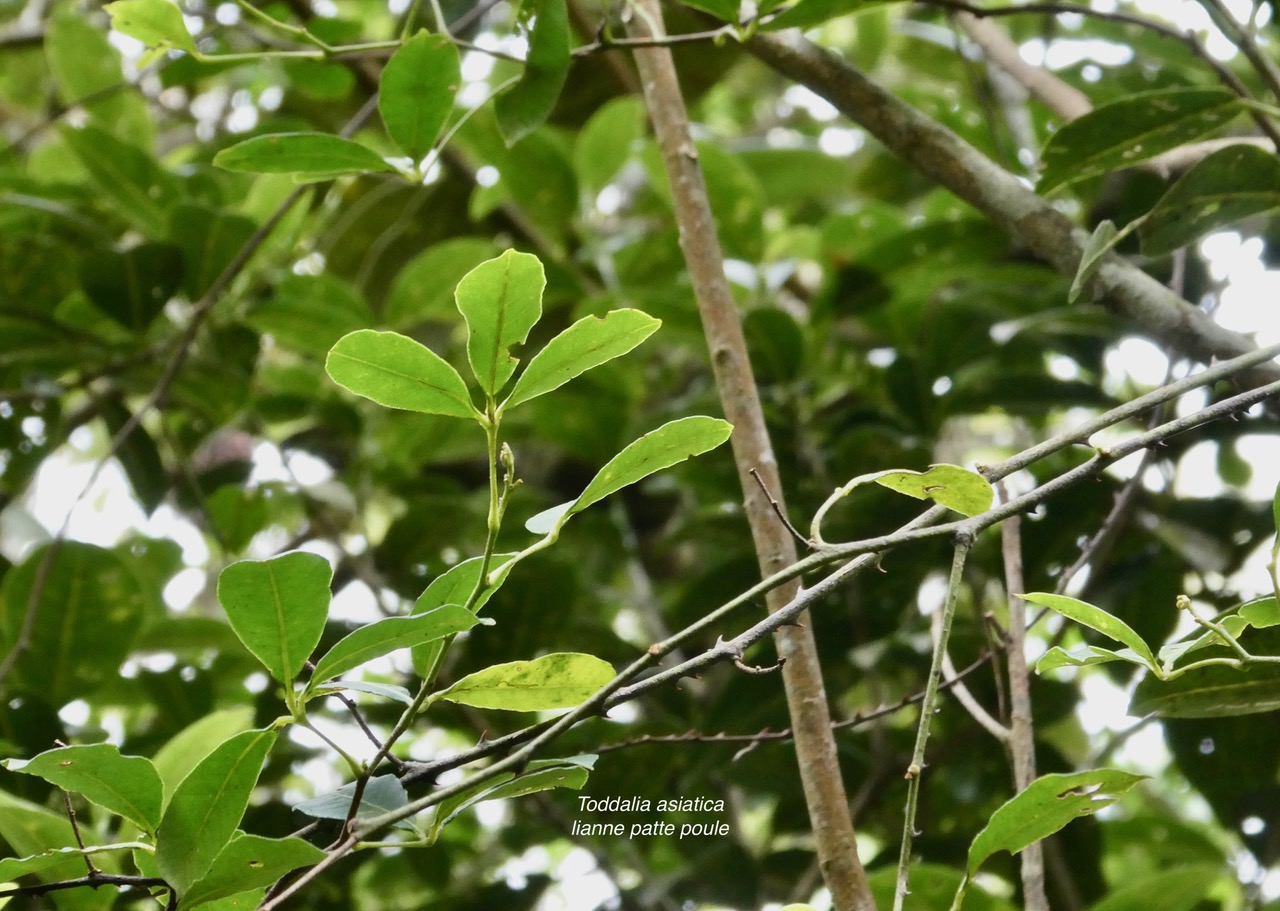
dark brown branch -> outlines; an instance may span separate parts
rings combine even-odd
[[[11,883],[5,885],[15,887],[0,892],[0,898],[6,898],[22,896],[39,896],[61,891],[79,888],[97,889],[103,886],[115,886],[145,889],[158,887],[170,889],[169,884],[162,878],[131,875],[98,873],[82,877],[50,883],[44,883],[25,886],[16,886]]]

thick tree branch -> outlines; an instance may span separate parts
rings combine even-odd
[[[1089,234],[963,139],[880,87],[843,59],[805,39],[798,31],[757,35],[746,41],[747,49],[778,72],[808,87],[868,130],[897,155],[965,201],[975,206],[1018,241],[1066,276],[1075,276]],[[1222,326],[1115,253],[1105,255],[1091,286],[1109,308],[1165,347],[1200,361],[1231,357],[1253,350],[1251,340]],[[1280,367],[1261,367],[1256,377],[1264,381],[1280,377]]]
[[[797,562],[794,539],[773,510],[783,512],[782,487],[736,305],[725,276],[724,261],[671,52],[666,46],[635,49],[647,106],[672,192],[681,247],[695,294],[725,416],[734,426],[731,442],[761,574],[767,577]],[[836,911],[870,911],[876,907],[857,850],[854,830],[837,758],[828,703],[812,628],[799,616],[796,624],[778,630],[777,645],[783,664],[782,675],[795,738],[795,750],[819,862]],[[638,41],[666,38],[658,0],[636,0],[628,33]],[[772,612],[795,600],[800,590],[798,579],[772,590],[766,598]]]

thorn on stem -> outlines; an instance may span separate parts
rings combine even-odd
[[[759,666],[749,665],[744,662],[740,656],[733,659],[734,666],[744,673],[755,675],[765,675],[780,670],[784,665],[786,661],[785,657],[779,658],[778,662],[771,666]]]

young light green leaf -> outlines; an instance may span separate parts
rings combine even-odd
[[[1280,666],[1273,664],[1255,664],[1239,669],[1223,666],[1210,666],[1191,670],[1169,681],[1161,681],[1151,676],[1145,677],[1134,691],[1129,710],[1138,717],[1152,713],[1171,718],[1217,718],[1268,712],[1280,709]]]
[[[1061,127],[1049,140],[1042,154],[1044,167],[1037,189],[1043,195],[1081,179],[1136,165],[1169,150],[1217,132],[1239,113],[1240,105],[1235,95],[1223,89],[1195,89],[1178,88],[1158,90],[1131,95],[1101,106]]]
[[[1258,629],[1262,629],[1280,625],[1280,608],[1274,595],[1249,601],[1239,606],[1238,615],[1248,625]]]
[[[241,561],[226,568],[219,578],[217,596],[227,614],[233,629],[243,643],[267,668],[275,679],[289,687],[319,642],[328,615],[332,570],[327,560],[316,554],[295,552],[264,561]]]
[[[481,621],[472,612],[459,605],[452,604],[439,607],[428,612],[406,617],[388,617],[357,629],[335,644],[317,663],[308,686],[309,690],[362,664],[401,648],[418,646],[471,628]]]
[[[1158,201],[1140,228],[1143,252],[1150,255],[1162,255],[1194,242],[1204,235],[1252,216],[1280,210],[1280,160],[1274,154],[1251,145],[1241,144],[1219,150],[1201,160],[1176,182]]]
[[[461,82],[460,65],[457,49],[447,37],[422,31],[404,43],[387,62],[381,74],[378,105],[386,130],[405,153],[418,162],[430,151],[453,107],[454,97]]]
[[[1065,596],[1048,593],[1032,593],[1020,596],[1027,602],[1051,609],[1074,621],[1097,631],[1127,646],[1134,652],[1144,665],[1156,673],[1160,672],[1159,666],[1151,649],[1135,631],[1120,619],[1093,605]]]
[[[565,517],[575,505],[575,501],[568,501],[545,509],[526,520],[525,529],[534,534],[545,535],[550,533],[560,526]]]
[[[1050,649],[1036,662],[1035,669],[1037,674],[1065,667],[1081,667],[1117,661],[1124,661],[1146,667],[1146,662],[1130,649],[1113,650],[1087,645],[1082,648],[1069,651],[1057,645]]]
[[[444,801],[437,805],[429,836],[431,842],[436,839],[441,829],[467,809],[480,803],[498,799],[513,798],[556,788],[580,789],[584,785],[597,758],[594,754],[561,759],[535,760],[529,763],[524,772],[517,777],[514,773],[505,773],[483,782]]]
[[[1004,851],[1014,854],[1060,830],[1073,820],[1096,812],[1112,804],[1145,777],[1111,769],[1101,769],[1072,774],[1052,774],[1039,777],[1020,793],[996,810],[970,847],[965,877],[952,905],[952,911],[960,907],[968,883],[983,863],[997,852]]]
[[[224,149],[214,156],[213,164],[226,170],[262,174],[290,174],[300,182],[328,180],[347,175],[390,171],[395,170],[380,155],[365,146],[332,134],[315,132],[297,132],[263,135],[251,138]]]
[[[524,342],[530,330],[541,316],[542,296],[546,281],[542,265],[536,256],[509,250],[498,257],[481,264],[463,277],[455,292],[457,305],[468,325],[468,355],[473,372],[485,392],[493,396],[503,387],[514,371],[518,360],[509,353],[510,347]]]
[[[270,885],[295,868],[314,865],[325,857],[324,851],[300,838],[294,837],[275,839],[237,832],[218,855],[209,871],[193,884],[182,900],[182,909],[189,909],[253,889]]]
[[[66,791],[79,793],[86,799],[131,821],[148,833],[154,833],[160,822],[164,788],[154,765],[146,758],[121,755],[117,747],[107,743],[89,745],[74,745],[45,751],[26,763],[10,761],[4,763],[9,770],[37,776]]]
[[[149,48],[162,49],[174,48],[192,54],[196,54],[196,46],[185,24],[182,13],[177,4],[163,0],[117,0],[104,6],[110,16],[112,29],[139,41]]]
[[[1095,228],[1084,247],[1079,265],[1068,295],[1068,304],[1077,301],[1096,272],[1104,255],[1112,249],[1120,236],[1115,224],[1109,220],[1103,220]]]
[[[662,322],[636,309],[622,309],[607,313],[604,317],[588,316],[576,322],[551,340],[530,361],[518,379],[504,406],[511,407],[552,391],[585,372],[631,351],[658,329]]]
[[[468,418],[476,416],[465,382],[455,369],[432,351],[412,339],[398,333],[365,329],[346,335],[333,346],[326,361],[326,371],[335,382],[352,392],[388,407],[423,413]]]
[[[574,503],[567,515],[573,515],[612,494],[658,471],[715,448],[725,442],[732,432],[732,425],[723,420],[704,416],[692,416],[672,421],[642,436],[624,449],[601,469]]]
[[[932,466],[923,473],[907,470],[886,472],[874,478],[874,482],[895,491],[917,499],[930,499],[968,517],[975,516],[989,509],[994,497],[994,492],[990,484],[979,474],[957,466],[941,464]]]
[[[590,655],[581,653],[554,653],[529,661],[519,661],[491,666],[463,678],[436,696],[454,702],[481,708],[521,711],[536,711],[576,707],[615,678],[615,671],[609,663]]]
[[[529,40],[529,49],[523,74],[518,82],[495,100],[494,109],[499,127],[508,146],[513,145],[541,125],[552,112],[564,86],[571,60],[570,56],[571,44],[566,0],[535,0],[536,18]]]
[[[383,775],[370,778],[362,795],[356,818],[362,819],[397,810],[407,805],[408,796],[403,785],[395,775]],[[357,785],[353,782],[343,786],[337,790],[300,803],[293,808],[306,815],[317,818],[342,820],[347,818]]]
[[[163,876],[181,895],[206,874],[232,837],[244,813],[266,757],[277,736],[275,729],[249,731],[236,735],[218,747],[196,766],[177,788],[165,812],[157,834],[156,863]]]

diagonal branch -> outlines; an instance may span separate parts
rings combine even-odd
[[[1064,275],[1075,276],[1089,234],[959,136],[883,89],[847,62],[804,38],[798,31],[754,35],[745,43],[748,50],[776,71],[808,87],[865,128],[902,159],[988,216],[992,221]],[[1255,349],[1249,338],[1227,329],[1120,256],[1110,253],[1105,256],[1091,286],[1107,307],[1168,348],[1200,361],[1232,357]],[[1280,378],[1280,369],[1268,365],[1258,369],[1254,379],[1264,381]]]

